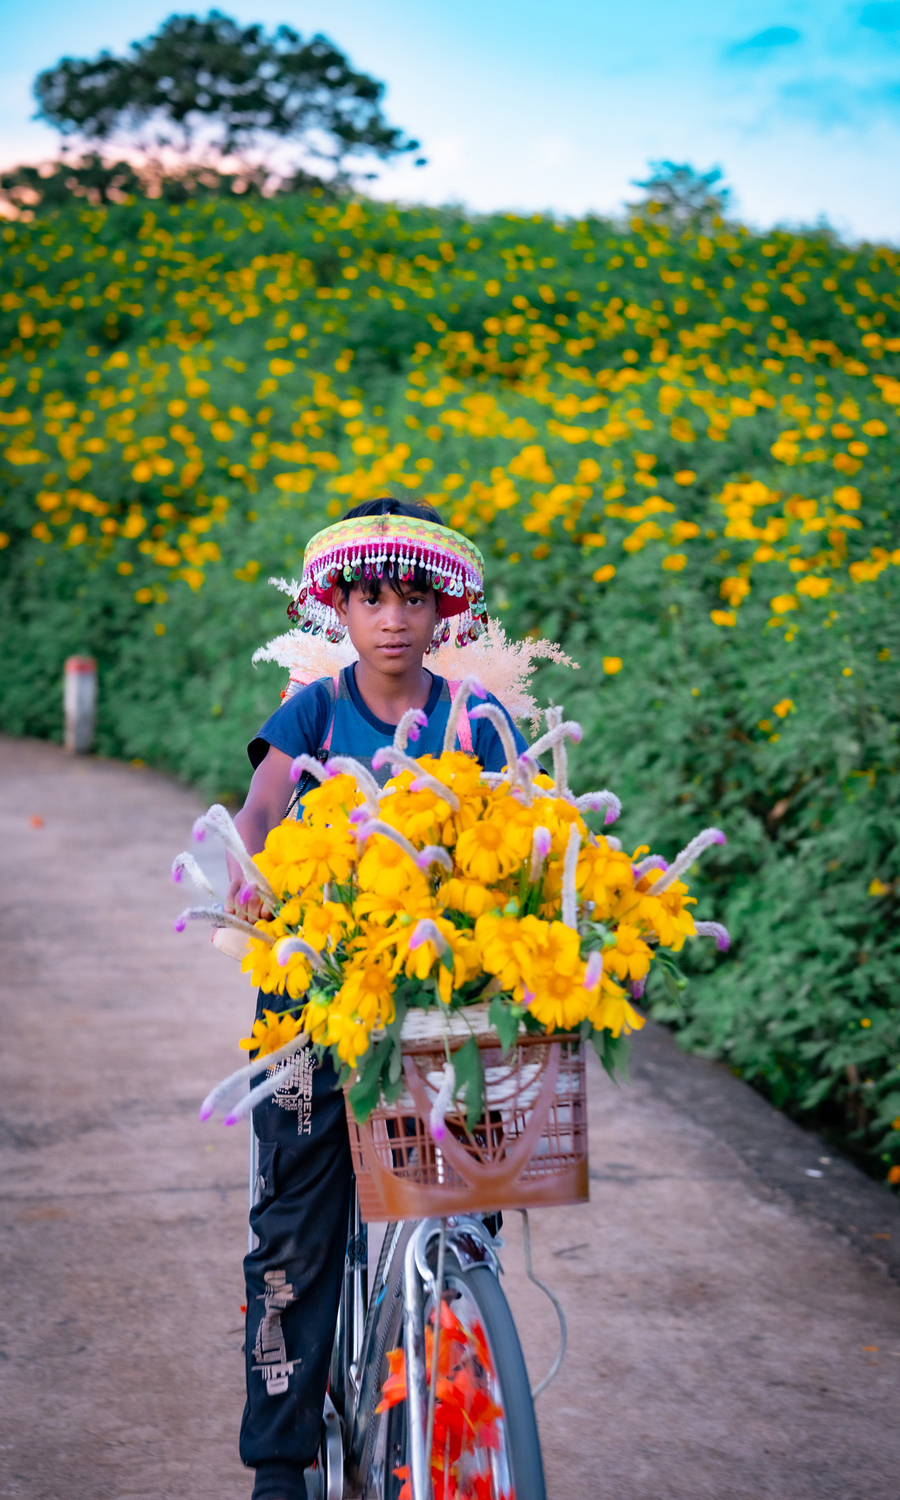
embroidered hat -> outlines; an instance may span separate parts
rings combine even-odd
[[[421,567],[438,598],[439,620],[432,642],[433,649],[450,640],[452,628],[448,620],[456,618],[456,645],[462,646],[479,638],[487,624],[483,587],[483,555],[462,533],[430,521],[406,515],[378,514],[348,518],[314,534],[306,548],[298,596],[288,606],[287,615],[302,631],[317,635],[323,632],[329,641],[340,642],[347,634],[332,605],[333,586],[341,579],[350,584],[365,579],[395,578],[400,581],[411,580],[415,569]]]

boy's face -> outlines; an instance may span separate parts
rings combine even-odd
[[[421,590],[400,582],[396,591],[386,579],[381,585],[377,599],[367,595],[355,584],[346,600],[338,587],[334,588],[333,605],[341,623],[347,626],[351,641],[361,660],[386,676],[401,676],[413,667],[420,666],[432,639],[438,617],[437,597],[433,588]]]

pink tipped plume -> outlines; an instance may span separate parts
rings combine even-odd
[[[543,866],[552,845],[552,837],[548,829],[538,825],[533,831],[532,840],[531,861],[529,873],[529,880],[531,884],[535,884],[541,879],[543,872]]]
[[[431,1109],[429,1119],[429,1131],[434,1141],[439,1144],[447,1134],[445,1118],[453,1103],[457,1087],[454,1067],[451,1061],[445,1065],[441,1084]]]
[[[649,854],[632,866],[634,876],[637,881],[654,869],[657,869],[664,873],[669,869],[668,862],[661,855]]]
[[[601,950],[594,950],[589,955],[586,963],[583,987],[591,993],[599,987],[603,973],[603,958]]]
[[[578,856],[581,844],[581,833],[574,823],[570,827],[564,862],[562,885],[561,921],[567,926],[577,930],[578,903],[577,898],[576,876]]]
[[[505,712],[495,704],[483,704],[473,709],[469,716],[471,720],[486,719],[494,726],[502,743],[506,761],[506,774],[512,786],[521,786],[529,806],[533,796],[530,776],[523,773],[519,755],[509,720]]]
[[[545,734],[527,748],[527,757],[535,763],[548,748],[553,751],[554,769],[555,795],[572,800],[567,781],[567,755],[563,741],[568,738],[579,744],[583,733],[581,725],[574,721],[563,721],[562,716],[563,709],[556,707],[549,707],[545,712],[548,728]]]
[[[285,968],[290,958],[296,954],[302,954],[312,969],[317,972],[324,972],[324,967],[319,953],[304,940],[296,936],[286,936],[277,940],[274,946],[274,953],[280,967]]]
[[[246,883],[252,886],[263,898],[277,906],[277,899],[268,881],[251,858],[227,810],[221,804],[213,804],[204,815],[194,823],[194,838],[201,842],[207,832],[214,832],[220,837],[226,848],[238,862]]]
[[[415,951],[426,942],[431,942],[437,953],[438,957],[442,957],[448,950],[448,943],[432,919],[421,919],[417,924],[409,940],[409,949]]]
[[[560,737],[553,743],[552,750],[554,770],[554,782],[557,796],[567,796],[569,790],[568,785],[568,758],[564,739]],[[547,710],[545,715],[548,729],[558,728],[563,722],[563,711],[561,707],[552,707]]]
[[[714,922],[696,921],[695,926],[695,936],[715,938],[718,950],[722,952],[728,951],[731,940],[727,929],[724,925]]]
[[[373,817],[377,817],[379,810],[379,801],[381,794],[381,789],[371,772],[358,761],[351,757],[341,756],[331,756],[325,765],[325,770],[331,776],[338,774],[350,775],[364,795],[367,809]]]
[[[659,895],[686,872],[706,849],[714,845],[723,845],[726,841],[725,834],[715,828],[707,828],[697,835],[678,855],[673,863],[650,889],[649,895]]]
[[[215,927],[226,926],[233,927],[246,935],[272,946],[276,940],[269,934],[243,919],[224,911],[220,906],[187,908],[175,920],[174,927],[176,932],[184,931],[189,921],[208,921]]]
[[[453,869],[452,859],[447,850],[440,846],[429,845],[424,847],[417,857],[415,862],[417,866],[423,873],[428,871],[432,864],[438,863],[447,874],[451,874]]]
[[[389,839],[407,854],[416,863],[419,853],[413,844],[398,830],[378,819],[373,819],[357,825],[356,832],[357,840],[360,846],[375,834],[379,834]]]
[[[285,1066],[278,1069],[272,1076],[268,1077],[241,1099],[237,1105],[233,1106],[222,1122],[224,1126],[233,1126],[252,1112],[256,1105],[273,1094],[277,1089],[291,1077],[293,1070],[293,1064],[290,1060]]]
[[[321,784],[330,779],[331,775],[320,761],[313,757],[305,754],[299,754],[292,762],[289,773],[290,779],[293,783],[299,782],[304,772],[310,774]]]
[[[193,855],[185,851],[176,857],[172,864],[171,871],[173,881],[180,884],[186,874],[194,886],[204,894],[214,899],[215,893],[202,869]]]
[[[604,807],[606,811],[604,822],[607,826],[616,821],[621,814],[621,803],[618,797],[607,789],[595,792],[587,793],[574,799],[574,805],[580,811],[599,811]]]
[[[434,863],[440,863],[448,872],[452,872],[452,860],[445,849],[434,846],[428,846],[420,851],[398,830],[377,818],[357,826],[356,835],[360,845],[364,843],[374,834],[379,834],[389,839],[408,855],[419,869],[425,871]]]
[[[309,1032],[302,1032],[275,1051],[253,1061],[239,1069],[216,1085],[205,1098],[200,1108],[199,1117],[201,1121],[207,1120],[219,1105],[229,1098],[245,1083],[258,1074],[286,1060],[309,1042]]]
[[[420,709],[414,708],[406,711],[402,716],[396,727],[393,743],[393,748],[402,754],[406,753],[408,739],[418,740],[421,729],[425,728],[428,723],[428,716]]]
[[[486,690],[476,676],[468,676],[462,680],[453,698],[446,727],[442,749],[444,753],[450,753],[455,749],[458,725],[469,696],[474,695],[483,700],[487,695]]]
[[[375,770],[381,769],[384,765],[390,765],[395,772],[399,770],[409,770],[414,776],[410,789],[415,791],[428,790],[441,799],[455,812],[459,810],[460,805],[459,800],[454,792],[434,776],[424,771],[415,759],[391,745],[379,748],[372,758],[372,765]]]

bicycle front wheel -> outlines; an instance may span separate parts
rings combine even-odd
[[[435,1500],[546,1500],[542,1458],[529,1379],[512,1315],[496,1274],[484,1264],[464,1269],[449,1245],[446,1252],[439,1352],[439,1374],[431,1460]],[[406,1405],[403,1401],[387,1413],[381,1495],[384,1500],[399,1500],[408,1474]],[[435,1310],[429,1304],[425,1315],[433,1328]]]

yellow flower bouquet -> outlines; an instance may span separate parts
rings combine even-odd
[[[454,698],[442,755],[413,759],[407,749],[425,717],[416,709],[403,715],[392,745],[376,753],[371,770],[349,757],[296,758],[292,775],[311,773],[318,783],[305,797],[300,818],[287,818],[269,834],[263,851],[251,861],[224,808],[214,808],[195,825],[195,836],[216,829],[241,861],[246,881],[263,895],[269,915],[251,926],[213,906],[186,911],[175,925],[203,916],[244,929],[250,941],[242,968],[273,1002],[241,1045],[257,1053],[257,1061],[212,1091],[201,1113],[208,1114],[238,1083],[269,1066],[270,1079],[246,1095],[227,1118],[233,1122],[279,1082],[276,1066],[304,1041],[331,1050],[357,1121],[364,1121],[382,1098],[390,1104],[402,1090],[401,1045],[404,1021],[415,1009],[464,1020],[475,1005],[505,1052],[523,1029],[548,1035],[575,1034],[592,1042],[610,1073],[622,1038],[644,1024],[631,1002],[642,994],[651,964],[662,948],[678,952],[688,936],[711,935],[725,948],[728,934],[719,924],[695,922],[683,875],[705,846],[725,841],[717,829],[704,830],[670,865],[643,847],[629,857],[611,835],[592,832],[585,815],[601,812],[607,825],[620,814],[619,800],[608,790],[575,797],[568,787],[566,742],[581,739],[581,728],[555,708],[546,710],[547,731],[519,756],[503,713],[486,703],[471,715],[489,717],[504,740],[508,766],[502,774],[486,774],[472,757],[453,748],[461,708],[479,684],[467,677]],[[462,1096],[470,1128],[479,1120],[484,1099],[481,1061],[473,1028],[470,1041],[456,1051],[429,1123],[436,1140],[455,1097]],[[196,861],[183,854],[173,869],[197,875]],[[394,773],[383,788],[373,775],[385,766]],[[553,776],[540,767],[552,755]]]

